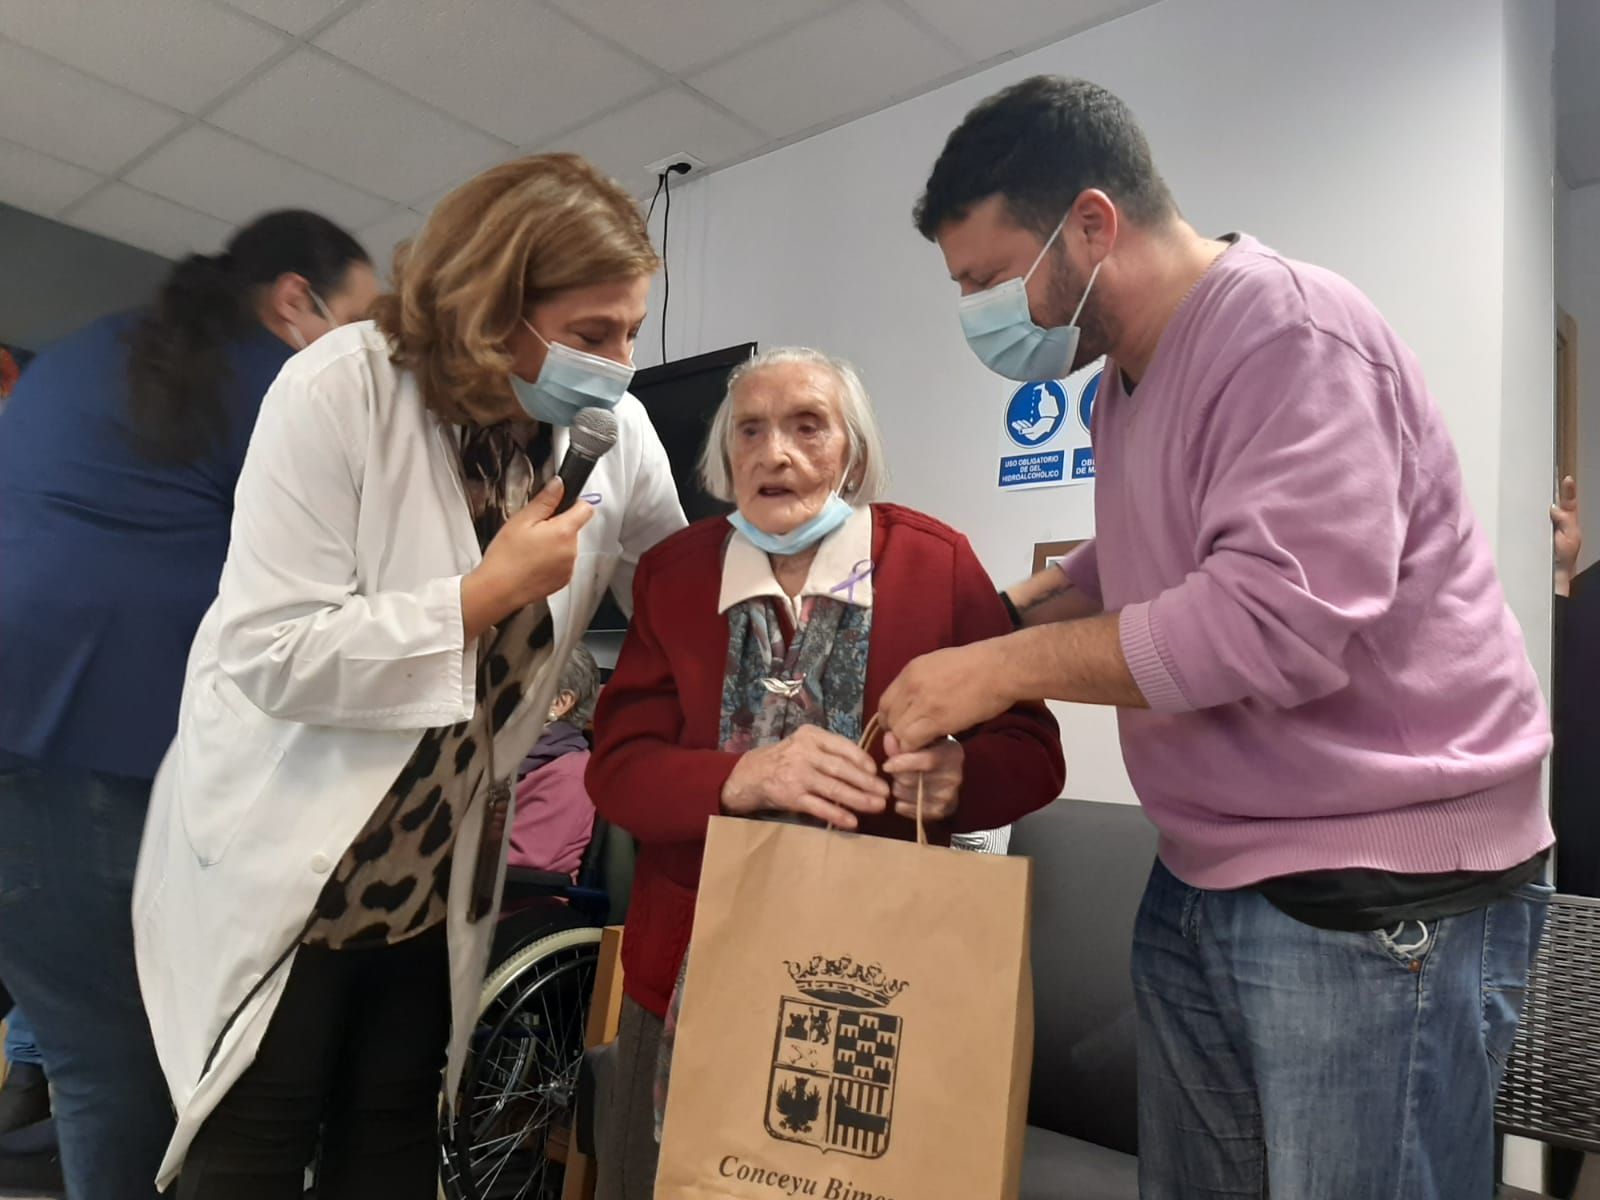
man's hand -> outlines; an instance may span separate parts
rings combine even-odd
[[[879,710],[888,732],[894,733],[902,752],[918,751],[942,737],[960,734],[990,720],[1022,701],[1054,700],[1135,708],[1147,708],[1147,702],[1131,673],[1121,646],[1118,614],[1101,615],[1026,629],[1005,636],[932,652],[912,660],[879,699]]]
[[[917,815],[918,791],[922,792],[922,813],[924,821],[943,821],[952,816],[958,808],[964,768],[964,747],[952,738],[942,739],[919,751],[905,753],[896,734],[885,734],[885,750],[888,756],[883,769],[892,779],[896,814],[914,820]]]
[[[1020,699],[1009,689],[1014,673],[1007,670],[1006,639],[994,639],[931,652],[912,661],[881,696],[878,709],[888,730],[894,734],[901,754],[918,751],[941,738],[964,732],[1003,713]]]
[[[1565,597],[1569,595],[1582,543],[1582,535],[1579,521],[1577,485],[1571,476],[1562,479],[1557,503],[1551,507],[1551,518],[1554,530],[1554,590],[1556,595]]]

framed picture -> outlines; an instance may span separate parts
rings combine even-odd
[[[1044,542],[1034,544],[1032,570],[1035,574],[1050,566],[1056,565],[1072,551],[1083,544],[1087,539]]]

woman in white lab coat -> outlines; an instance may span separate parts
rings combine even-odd
[[[371,321],[335,331],[289,362],[267,395],[241,477],[227,568],[191,652],[177,738],[155,783],[134,894],[140,983],[179,1122],[159,1178],[184,1200],[298,1198],[305,1166],[316,1156],[322,1197],[433,1197],[439,1067],[455,1091],[485,970],[503,862],[505,787],[542,729],[565,654],[580,637],[607,585],[627,604],[638,556],[684,523],[665,453],[629,385],[633,346],[658,260],[634,201],[579,158],[562,155],[524,159],[489,170],[444,199],[395,268],[395,285]],[[572,414],[592,404],[614,409],[620,434],[571,511],[552,517],[560,485],[544,486],[562,457]]]

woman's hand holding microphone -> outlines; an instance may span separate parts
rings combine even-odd
[[[463,622],[467,642],[471,642],[501,620],[533,602],[547,598],[570,583],[578,553],[580,531],[593,516],[593,507],[580,500],[564,513],[553,516],[565,490],[559,478],[554,478],[517,513],[511,516],[492,541],[479,565],[462,579],[461,593]]]

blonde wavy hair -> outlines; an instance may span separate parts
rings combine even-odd
[[[395,252],[392,290],[377,301],[373,317],[391,342],[393,362],[415,374],[427,407],[456,424],[498,420],[513,397],[507,377],[513,361],[507,346],[527,308],[566,289],[651,275],[661,265],[636,201],[577,154],[550,154],[521,158],[486,170],[441,200],[418,235]]]

